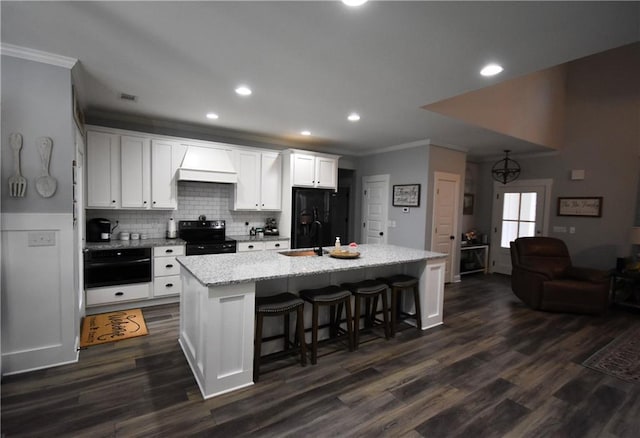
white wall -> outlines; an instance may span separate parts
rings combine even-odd
[[[77,340],[79,329],[78,296],[74,286],[74,248],[72,201],[72,162],[75,156],[75,143],[71,99],[71,72],[66,68],[2,55],[2,105],[1,122],[3,135],[0,150],[2,161],[1,171],[2,245],[1,283],[2,339],[2,374],[21,372],[60,364],[77,360]],[[23,135],[22,173],[28,180],[26,196],[22,198],[9,198],[6,178],[13,173],[13,158],[8,143],[9,133],[19,132]],[[57,179],[57,191],[51,198],[42,198],[35,190],[35,179],[41,175],[41,161],[35,145],[36,139],[43,136],[53,139],[50,174]],[[29,238],[43,231],[53,239],[49,246],[30,246]]]

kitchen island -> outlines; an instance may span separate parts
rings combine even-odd
[[[442,314],[446,255],[427,251],[388,245],[361,245],[357,249],[361,256],[354,259],[339,259],[326,256],[291,257],[274,251],[180,257],[182,284],[179,342],[205,399],[252,384],[254,317],[255,297],[287,291],[295,293],[302,289],[356,281],[401,273],[415,276],[420,279],[422,330],[442,324]],[[263,336],[279,333],[278,326],[265,327]],[[309,309],[305,309],[305,321],[310,321]]]

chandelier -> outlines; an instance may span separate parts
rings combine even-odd
[[[510,150],[505,150],[505,158],[495,163],[492,168],[492,175],[493,179],[502,183],[506,184],[515,180],[519,177],[520,173],[520,165],[515,161],[508,156]]]

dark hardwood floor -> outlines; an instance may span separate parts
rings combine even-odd
[[[614,309],[602,317],[536,312],[525,307],[510,291],[508,277],[483,275],[463,278],[463,282],[445,287],[445,325],[423,332],[408,328],[389,341],[372,336],[353,354],[335,344],[321,347],[317,366],[299,367],[292,358],[284,368],[265,367],[259,383],[248,388],[208,400],[203,400],[177,342],[178,306],[165,306],[144,310],[150,335],[81,350],[79,363],[5,378],[2,383],[2,436],[57,437],[211,436],[215,437],[260,436],[323,437],[327,436],[486,437],[640,437],[640,387],[581,366],[583,360],[632,326],[640,326],[640,314]]]

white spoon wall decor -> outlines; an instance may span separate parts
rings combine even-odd
[[[42,197],[47,198],[52,197],[57,188],[57,180],[49,175],[49,167],[53,143],[50,137],[40,137],[37,141],[37,147],[41,158],[42,166],[42,176],[36,179],[36,190]]]

